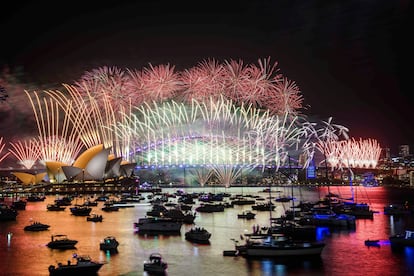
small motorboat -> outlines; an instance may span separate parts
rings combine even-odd
[[[206,229],[198,227],[196,227],[189,230],[189,231],[185,233],[185,239],[192,242],[196,243],[205,244],[209,244],[210,242],[209,240],[211,236],[211,233],[206,230]]]
[[[119,207],[114,205],[114,202],[112,201],[107,201],[104,203],[104,207],[101,208],[102,211],[108,212],[119,211]]]
[[[84,202],[83,205],[84,206],[93,207],[98,205],[98,203],[99,202],[95,201],[88,200]]]
[[[113,251],[117,251],[117,246],[118,248],[119,243],[116,239],[116,238],[112,236],[108,236],[104,238],[104,239],[100,244],[100,250],[108,251],[106,250]]]
[[[50,248],[55,249],[70,249],[75,248],[75,245],[79,242],[76,240],[70,239],[66,236],[68,235],[61,234],[57,234],[59,235],[52,235],[51,237],[51,241],[46,245]]]
[[[76,259],[76,263],[72,264],[69,259],[67,264],[58,263],[57,266],[51,264],[48,268],[50,276],[67,275],[97,275],[97,273],[100,269],[105,263],[94,261],[87,255],[79,256],[81,255],[74,254],[72,258]]]
[[[378,239],[373,240],[369,239],[368,239],[364,241],[364,244],[367,246],[374,246],[378,247],[380,246],[379,241]]]
[[[92,215],[87,217],[86,220],[88,221],[97,222],[101,222],[103,221],[103,217],[102,215],[92,214]]]
[[[247,219],[249,220],[250,219],[254,219],[256,214],[250,211],[243,211],[242,213],[237,215],[239,219],[240,218]]]
[[[58,204],[48,204],[47,206],[47,210],[50,211],[64,211],[66,207]]]
[[[166,271],[168,267],[168,265],[163,259],[160,253],[152,253],[147,261],[144,262],[144,271],[154,274],[165,274]]]
[[[25,226],[24,229],[26,231],[41,231],[48,230],[50,226],[51,225],[44,224],[37,221],[35,221],[30,224],[30,225]]]
[[[389,237],[389,240],[392,247],[401,247],[408,246],[413,247],[414,245],[414,230],[412,229],[408,230],[407,228],[405,231],[405,233],[399,234],[394,235]]]
[[[92,210],[92,208],[87,206],[83,206],[77,205],[78,206],[70,207],[70,212],[71,210],[72,215],[79,216],[89,216]]]

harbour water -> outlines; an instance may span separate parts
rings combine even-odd
[[[414,275],[414,248],[409,247],[396,251],[391,248],[388,239],[390,235],[402,232],[407,228],[414,228],[414,216],[398,217],[383,214],[383,207],[391,203],[414,202],[414,190],[378,187],[354,187],[354,196],[358,202],[367,202],[376,212],[373,219],[357,219],[355,229],[345,229],[337,230],[320,228],[318,237],[327,244],[318,260],[284,260],[272,259],[248,260],[239,256],[223,256],[223,251],[234,249],[235,240],[242,242],[239,235],[251,232],[254,225],[269,226],[269,212],[257,212],[256,218],[252,220],[237,219],[237,214],[245,210],[252,209],[250,205],[237,205],[222,212],[210,213],[197,213],[195,224],[206,229],[212,233],[209,245],[198,245],[185,240],[184,233],[195,225],[183,225],[180,235],[160,235],[152,236],[135,234],[133,224],[151,208],[150,203],[142,202],[131,208],[122,208],[117,212],[102,212],[103,203],[99,202],[92,212],[104,215],[103,222],[88,222],[85,217],[71,215],[69,208],[61,212],[47,211],[46,205],[53,202],[56,196],[48,196],[44,202],[28,202],[25,210],[20,210],[16,221],[0,222],[0,275],[49,275],[48,266],[60,262],[64,263],[72,258],[72,254],[89,255],[92,259],[105,262],[98,275],[147,275],[143,270],[143,264],[150,254],[156,252],[161,253],[168,263],[168,275],[239,275],[382,275]],[[292,190],[296,200],[314,201],[327,193],[327,188],[308,188],[274,187],[280,194],[291,195]],[[262,192],[263,188],[186,188],[185,192],[224,192],[235,194],[269,196]],[[79,241],[75,249],[63,250],[50,249],[46,245],[50,240],[52,234],[64,234]],[[114,236],[120,243],[117,254],[99,250],[99,243],[107,236]],[[49,230],[37,232],[27,232],[22,229],[32,221],[38,221],[50,225]],[[279,217],[291,206],[291,202],[277,202],[277,207],[272,213],[272,217]],[[330,187],[330,192],[339,194],[343,197],[350,197],[350,187]],[[365,239],[380,239],[380,246],[369,247],[364,244]],[[163,192],[175,193],[177,188],[167,188]],[[72,201],[81,204],[86,196]],[[193,209],[200,204],[196,202]]]

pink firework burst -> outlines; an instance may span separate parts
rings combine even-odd
[[[299,111],[302,107],[303,97],[299,88],[294,81],[291,81],[286,78],[281,79],[283,80],[277,82],[274,90],[269,90],[269,92],[273,92],[267,95],[267,100],[265,101],[263,106],[269,110],[273,114],[282,114],[287,113],[295,115],[298,115]]]
[[[257,107],[263,106],[265,101],[267,101],[270,95],[274,94],[275,88],[275,84],[279,79],[281,75],[274,75],[277,71],[277,63],[271,64],[270,62],[270,58],[262,60],[258,59],[259,66],[252,64],[247,68],[248,76],[248,81],[240,93],[240,100],[245,103],[251,104],[252,106]]]
[[[145,98],[145,89],[143,80],[144,78],[144,74],[142,71],[135,69],[127,69],[127,73],[129,78],[129,80],[126,85],[126,89],[131,92],[132,95],[133,93],[133,104],[134,106],[138,106],[142,104],[146,99]]]
[[[224,71],[225,75],[226,96],[236,102],[240,102],[242,99],[241,95],[248,94],[247,90],[248,90],[250,82],[249,75],[249,67],[244,65],[242,60],[235,61],[234,59],[229,61],[225,61]]]
[[[144,68],[141,73],[135,72],[135,74],[129,74],[132,78],[130,85],[135,86],[137,90],[142,96],[145,101],[152,101],[161,102],[165,100],[173,98],[177,92],[177,91],[181,89],[181,82],[179,74],[175,72],[175,66],[170,66],[169,64],[163,65],[154,66],[150,63],[148,67]]]
[[[209,59],[201,62],[195,67],[186,70],[181,74],[181,78],[183,82],[183,95],[184,99],[188,102],[192,99],[199,101],[204,101],[212,98],[216,99],[225,94],[225,71],[223,65],[214,59]]]
[[[112,104],[114,111],[116,111],[122,106],[128,106],[132,97],[131,92],[126,85],[129,80],[128,76],[120,69],[116,67],[109,67],[105,66],[85,72],[79,81],[75,83],[79,92],[84,96],[85,100],[88,100],[90,96],[96,99],[96,100],[103,99],[109,100]],[[99,104],[103,106],[107,103],[102,102]]]

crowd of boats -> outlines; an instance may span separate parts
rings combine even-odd
[[[107,212],[117,211],[121,208],[134,207],[133,203],[147,200],[151,205],[145,216],[137,218],[133,225],[136,234],[180,234],[183,224],[194,225],[184,235],[186,240],[193,243],[210,244],[211,232],[194,224],[198,213],[222,212],[237,205],[247,205],[252,210],[245,210],[237,215],[238,219],[254,220],[257,212],[269,212],[269,224],[264,226],[255,225],[252,232],[240,235],[240,240],[234,239],[234,248],[223,252],[224,256],[242,256],[246,258],[279,257],[316,257],[320,256],[325,246],[325,242],[316,240],[316,230],[318,226],[354,228],[358,219],[373,219],[373,214],[377,212],[370,209],[369,204],[356,202],[331,193],[316,202],[299,202],[296,206],[292,197],[273,197],[271,190],[262,190],[270,196],[256,195],[233,195],[225,193],[187,193],[179,189],[175,194],[158,193],[150,195],[146,198],[141,195],[123,195],[118,198],[102,195],[93,200],[89,198],[82,204],[72,204],[73,197],[69,196],[59,197],[51,204],[47,204],[46,211],[61,211],[68,207],[73,216],[85,216],[87,221],[94,222],[103,222],[103,215],[92,212],[100,200],[104,203],[100,211]],[[50,265],[49,270],[50,275],[72,275],[73,271],[96,272],[105,264],[93,261],[87,256],[81,256],[75,255],[73,263]],[[29,201],[29,196],[25,199],[17,199],[10,205],[0,201],[0,220],[16,220],[19,211],[25,209],[25,203]],[[74,249],[78,241],[70,238],[65,234],[52,235],[47,245],[50,249]],[[144,265],[144,270],[148,272],[165,272],[168,267],[167,263],[159,253],[153,253]],[[414,246],[414,229],[406,229],[404,233],[400,233],[389,237],[391,246]],[[384,207],[384,215],[414,215],[414,210],[407,201],[401,204],[391,204]],[[99,245],[100,250],[109,251],[117,251],[119,243],[115,237],[107,235]],[[276,202],[291,202],[291,206],[281,217],[272,218],[272,212],[276,206]],[[24,227],[24,231],[46,231],[51,226],[38,221],[33,221]],[[378,240],[365,240],[365,246],[379,246]],[[41,195],[31,195],[31,200],[45,200]]]

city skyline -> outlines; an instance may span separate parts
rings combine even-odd
[[[15,4],[0,21],[8,41],[1,46],[0,67],[23,68],[24,79],[42,84],[55,83],[72,83],[81,77],[83,72],[102,66],[116,66],[123,68],[139,69],[150,64],[174,64],[180,70],[196,65],[204,59],[211,58],[219,60],[242,59],[247,63],[256,63],[258,59],[270,57],[278,66],[281,72],[297,84],[303,95],[306,115],[324,120],[332,116],[336,122],[350,128],[350,137],[377,139],[382,147],[391,149],[391,153],[397,153],[399,145],[406,144],[412,147],[414,139],[413,118],[409,111],[413,103],[409,95],[409,73],[403,70],[412,55],[409,42],[405,35],[409,19],[408,6],[383,0],[374,4],[333,4],[317,5],[317,1],[289,4],[260,1],[256,3],[239,2],[237,6],[216,6],[214,2],[193,11],[186,11],[179,5],[168,4],[161,1],[136,4],[108,4],[59,7],[30,1],[23,4]]]

